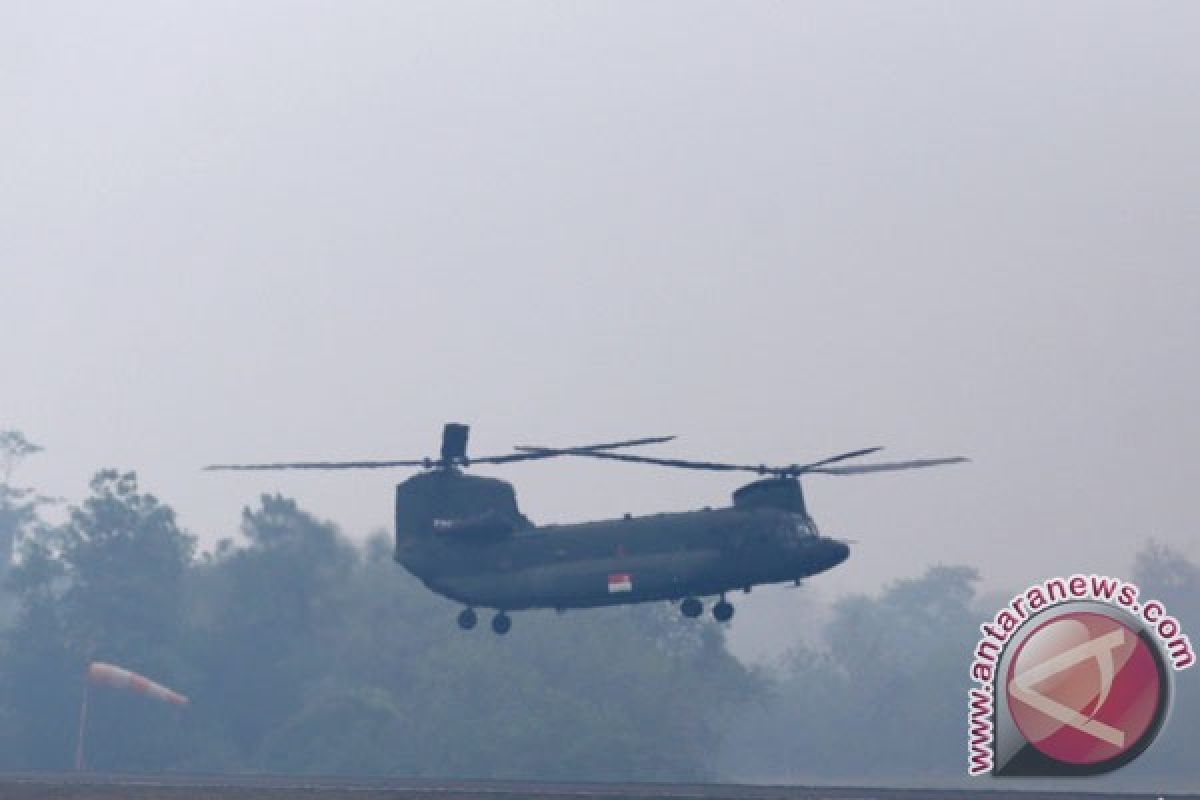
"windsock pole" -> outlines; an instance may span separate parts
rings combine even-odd
[[[84,746],[90,688],[89,682],[85,677],[84,686],[84,691],[81,706],[75,758],[75,767],[76,771],[82,771],[84,763]]]

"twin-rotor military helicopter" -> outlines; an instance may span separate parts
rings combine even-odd
[[[466,606],[457,617],[461,629],[475,628],[477,607],[496,609],[490,625],[497,634],[507,633],[512,623],[508,612],[538,608],[575,609],[658,601],[678,602],[683,617],[695,618],[703,614],[702,596],[719,597],[710,612],[717,621],[728,622],[735,612],[725,594],[763,584],[795,582],[837,566],[849,557],[848,543],[821,534],[806,507],[799,480],[804,474],[850,475],[937,466],[967,461],[960,457],[852,465],[840,463],[877,452],[879,447],[856,450],[805,464],[766,466],[650,457],[614,451],[672,440],[668,436],[568,447],[517,447],[509,454],[479,458],[467,457],[468,426],[451,422],[444,427],[440,458],[392,461],[311,462],[209,466],[210,470],[344,469],[418,467],[423,470],[395,486],[395,560],[435,592]],[[474,464],[500,464],[564,456],[583,457],[688,469],[751,472],[762,477],[735,490],[730,507],[559,525],[536,526],[519,511],[511,483],[462,471]]]

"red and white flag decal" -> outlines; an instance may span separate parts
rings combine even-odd
[[[608,575],[608,590],[611,593],[626,592],[632,592],[633,586],[632,575],[627,573],[616,573]]]

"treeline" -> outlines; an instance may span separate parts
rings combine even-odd
[[[980,635],[979,625],[997,612],[997,603],[976,597],[976,572],[966,567],[937,566],[918,578],[895,581],[877,597],[854,595],[834,603],[820,643],[795,649],[769,684],[742,709],[726,742],[722,773],[733,779],[796,783],[818,780],[885,782],[900,780],[917,786],[964,782],[967,762],[966,697],[971,684],[968,673],[970,655]],[[1103,779],[1108,785],[1192,791],[1200,788],[1196,744],[1200,739],[1200,678],[1195,668],[1173,676],[1174,696],[1166,726],[1152,747],[1140,759]],[[1156,598],[1191,631],[1200,630],[1200,568],[1177,552],[1151,543],[1140,552],[1129,578],[1142,588],[1145,599]]]
[[[5,621],[0,636],[0,770],[69,769],[73,763],[85,666],[101,660],[140,671],[192,697],[185,710],[108,689],[91,692],[86,767],[101,771],[237,772],[574,779],[954,782],[965,774],[967,665],[981,621],[996,609],[979,607],[972,569],[944,566],[893,584],[878,596],[847,596],[832,607],[823,641],[797,649],[779,670],[748,669],[728,653],[721,628],[709,620],[685,621],[666,604],[571,613],[522,613],[509,637],[457,629],[454,605],[428,591],[391,561],[391,542],[382,534],[359,547],[285,497],[269,494],[243,513],[239,536],[202,553],[168,505],[141,491],[133,473],[97,473],[87,498],[56,525],[44,521],[37,492],[8,485],[16,457],[9,457],[0,480],[0,545],[15,543],[16,557],[5,578]],[[1200,701],[1192,674],[1182,674],[1169,727],[1159,743],[1120,775],[1164,778],[1173,786],[1197,785],[1194,744],[1200,737]],[[1171,551],[1150,547],[1142,553],[1132,576],[1184,623],[1200,626],[1200,569]]]
[[[711,779],[725,721],[760,688],[759,682],[728,653],[716,625],[683,626],[665,606],[615,609],[582,615],[529,614],[508,638],[457,629],[452,605],[426,591],[390,560],[390,542],[378,537],[360,549],[282,496],[265,496],[242,516],[242,544],[223,543],[212,553],[196,554],[194,539],[180,529],[171,508],[139,490],[134,475],[105,470],[92,481],[90,496],[60,526],[27,525],[8,582],[17,604],[0,653],[0,769],[66,769],[72,766],[85,666],[94,660],[116,663],[160,680],[193,699],[183,711],[121,692],[93,691],[88,722],[87,767],[96,770],[526,777],[589,779]]]

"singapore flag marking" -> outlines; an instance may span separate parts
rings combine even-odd
[[[608,575],[608,593],[631,592],[633,588],[632,575],[627,573],[616,573]]]

